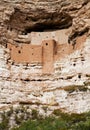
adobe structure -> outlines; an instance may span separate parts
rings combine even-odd
[[[55,40],[45,40],[44,42],[43,40],[41,45],[37,45],[25,44],[15,45],[10,43],[9,42],[7,46],[10,50],[10,56],[11,60],[12,60],[17,63],[30,63],[28,64],[35,63],[41,63],[42,65],[42,72],[45,73],[50,73],[54,72],[54,66],[53,64],[54,60],[54,56],[56,53],[56,44]]]
[[[8,47],[10,51],[10,59],[14,62],[19,64],[20,63],[29,63],[27,64],[40,63],[42,66],[42,73],[46,74],[50,74],[54,72],[54,62],[59,59],[62,58],[76,50],[80,48],[83,45],[80,43],[84,43],[84,42],[86,38],[85,34],[84,36],[82,36],[78,38],[77,38],[75,47],[72,45],[67,43],[65,44],[61,44],[57,42],[53,39],[49,40],[43,40],[41,44],[27,44],[23,43],[17,44],[8,43],[7,45],[7,49]]]

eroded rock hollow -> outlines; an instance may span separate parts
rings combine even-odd
[[[73,112],[79,113],[84,112],[90,110],[90,0],[37,0],[0,0],[0,111],[6,110],[12,106],[15,107],[21,105],[21,104],[26,105],[26,104],[30,105],[30,109],[34,108],[39,109],[46,105],[51,112],[55,109],[59,109],[66,112]]]

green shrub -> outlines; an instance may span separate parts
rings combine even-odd
[[[42,118],[43,119],[35,118],[38,116],[36,116],[38,112],[37,112],[34,110],[33,109],[34,118],[27,121],[28,122],[24,122],[17,128],[11,129],[14,130],[90,130],[90,112],[85,113],[81,114],[74,114],[76,113],[71,114],[63,113],[58,109],[59,110],[54,110],[53,115],[48,117]]]
[[[33,109],[31,115],[32,119],[37,119],[38,117],[38,111],[35,109]]]
[[[3,114],[2,112],[1,119],[2,117],[2,122],[0,124],[0,130],[8,130],[9,126],[9,118],[5,112]]]

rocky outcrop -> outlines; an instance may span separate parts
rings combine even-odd
[[[7,63],[7,60],[9,56],[9,50],[1,45],[0,50],[0,109],[2,110],[14,105],[15,104],[29,104],[33,106],[33,108],[35,104],[38,105],[44,105],[51,106],[52,110],[57,108],[63,110],[67,112],[79,112],[77,113],[84,112],[90,109],[90,69],[89,65],[90,61],[90,47],[89,42],[90,44],[90,39],[87,39],[81,47],[73,52],[69,54],[62,57],[55,62],[54,65],[55,72],[52,74],[42,74],[42,65],[40,64],[17,64],[13,62],[13,61],[9,59]]]
[[[68,39],[70,43],[70,41],[71,41],[79,35],[83,35],[83,34],[88,32],[89,34],[90,24],[90,0],[79,0],[81,1],[75,0],[65,0],[67,1],[59,0],[54,1],[52,0],[43,1],[41,0],[18,0],[20,1],[14,0],[13,2],[10,0],[1,0],[0,3],[0,19],[1,27],[0,25],[1,40],[4,44],[9,38],[12,39],[15,37],[17,37],[18,34],[22,34],[25,35],[33,31],[41,31],[57,29],[67,28],[71,26],[72,27],[72,31]],[[10,34],[11,32],[11,36]]]
[[[67,112],[78,112],[76,113],[84,112],[90,110],[90,51],[90,39],[89,35],[90,31],[90,0],[65,0],[67,1],[61,0],[55,0],[57,1],[49,0],[18,0],[1,0],[0,3],[0,62],[0,110],[3,110],[16,104],[29,104],[34,107],[37,106],[41,106],[45,105],[50,107],[50,109],[60,109]],[[11,60],[10,53],[9,49],[5,46],[8,42],[21,45],[21,43],[28,44],[41,44],[42,40],[46,40],[54,39],[60,46],[57,48],[59,56],[54,62],[54,66],[55,72],[51,74],[42,74],[42,64],[31,64],[27,63],[23,64],[18,64]],[[68,44],[72,42],[73,46],[70,44]]]

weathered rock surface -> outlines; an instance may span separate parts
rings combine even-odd
[[[88,32],[89,34],[90,24],[90,0],[79,0],[81,1],[75,0],[65,0],[67,1],[59,0],[54,1],[52,0],[44,0],[46,1],[38,0],[18,0],[20,1],[14,0],[12,3],[12,0],[1,0],[0,3],[0,19],[1,27],[0,25],[1,40],[4,44],[9,38],[12,39],[18,35],[19,34],[26,34],[31,32],[32,31],[40,31],[56,29],[68,28],[68,27],[72,26],[72,31],[68,39],[70,43],[70,41],[79,35],[83,35],[81,34]],[[11,36],[10,34],[11,32]]]
[[[83,45],[81,49],[75,51],[69,55],[67,55],[54,63],[55,71],[55,73],[48,75],[47,74],[43,75],[41,69],[42,69],[42,65],[38,64],[30,64],[26,65],[22,64],[16,64],[12,62],[9,60],[7,65],[7,58],[9,55],[9,50],[2,46],[0,48],[0,105],[1,109],[7,106],[11,106],[18,103],[23,104],[37,104],[55,106],[55,108],[59,108],[65,111],[70,112],[78,112],[78,113],[90,110],[90,90],[89,92],[90,86],[90,44],[90,40],[89,37]],[[69,91],[65,89],[66,85],[68,87],[69,85]],[[79,87],[73,91],[73,87],[74,87],[77,86]],[[80,89],[79,91],[80,86],[84,86]]]
[[[35,105],[33,104],[47,105],[54,109],[59,108],[67,112],[79,112],[77,113],[84,112],[90,110],[90,39],[89,35],[90,31],[90,0],[58,0],[55,1],[51,0],[47,0],[43,1],[39,0],[1,0],[0,3],[0,43],[3,45],[0,45],[0,109],[3,110],[15,104],[26,104]],[[10,60],[9,50],[4,46],[7,42],[16,43],[22,43],[41,44],[41,41],[46,39],[54,39],[63,46],[67,45],[69,49],[65,48],[67,53],[63,56],[61,55],[59,59],[54,63],[55,73],[48,75],[43,75],[41,70],[43,65],[39,64],[17,64]],[[77,40],[77,38],[85,34],[87,37],[85,43],[81,42],[75,46],[78,48],[72,51],[74,52],[69,53],[71,44],[69,46],[68,41],[71,42]],[[78,85],[78,88],[73,91],[72,89],[74,85]],[[69,91],[66,91],[65,87],[70,86]],[[80,91],[79,86],[85,86]],[[63,50],[62,48],[60,55]],[[58,29],[58,31],[55,30]]]

